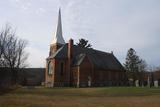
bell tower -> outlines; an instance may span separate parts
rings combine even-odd
[[[61,10],[59,9],[58,17],[58,21],[56,31],[54,35],[54,37],[50,45],[50,49],[49,56],[50,56],[57,51],[60,47],[64,45],[65,43],[62,32],[62,28],[61,15]]]

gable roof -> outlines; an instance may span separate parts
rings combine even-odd
[[[75,66],[79,66],[83,61],[86,55],[87,54],[82,53],[76,56],[75,57],[72,63],[74,67]]]
[[[46,59],[53,59],[51,58],[60,59],[66,59],[68,55],[67,54],[68,49],[67,44],[67,43],[60,48],[53,54]]]
[[[73,57],[72,66],[76,66],[80,65],[83,60],[85,57],[86,56],[88,57],[93,64],[94,65],[94,69],[109,70],[124,70],[123,66],[121,64],[113,54],[111,53],[104,52],[90,48],[83,48],[76,45],[73,45]],[[55,53],[51,56],[48,58],[63,59],[67,59],[68,53],[67,54],[68,50],[68,44],[63,45],[60,49],[58,49],[56,53]]]

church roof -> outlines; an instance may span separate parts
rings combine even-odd
[[[65,44],[65,42],[63,38],[62,32],[62,28],[61,17],[61,12],[59,8],[58,20],[56,32],[55,32],[53,40],[51,43],[52,44],[58,43],[59,44]]]
[[[82,53],[78,55],[74,58],[73,62],[73,66],[77,66],[81,64],[83,61],[86,55],[87,54]]]
[[[80,65],[83,60],[85,57],[86,56],[90,59],[91,63],[93,63],[95,69],[110,70],[124,70],[123,66],[121,64],[113,54],[111,53],[104,52],[90,48],[83,48],[76,45],[74,45],[73,48],[73,57],[72,66],[76,66]],[[58,51],[48,58],[63,59],[67,59],[68,46],[67,45],[69,44],[67,44],[63,45],[59,50],[58,48]]]

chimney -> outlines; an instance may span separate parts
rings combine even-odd
[[[73,56],[73,46],[74,42],[73,44],[73,39],[70,39],[68,43],[68,79],[70,87],[71,85],[71,81],[72,79],[71,74],[72,76],[71,71],[71,64]]]
[[[68,45],[68,58],[71,59],[72,59],[73,55],[73,45],[74,43],[73,39],[70,39]]]

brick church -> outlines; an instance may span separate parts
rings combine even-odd
[[[74,45],[74,40],[70,39],[68,43],[65,43],[64,39],[63,38],[62,32],[61,13],[59,9],[59,11],[57,29],[52,42],[50,45],[50,49],[49,56],[46,60],[46,62],[45,83],[46,87],[54,87],[71,86],[80,87],[101,86],[120,86],[124,85],[126,79],[125,72],[124,68],[111,51],[111,53],[109,53],[97,50],[90,48],[83,48],[76,45]]]

